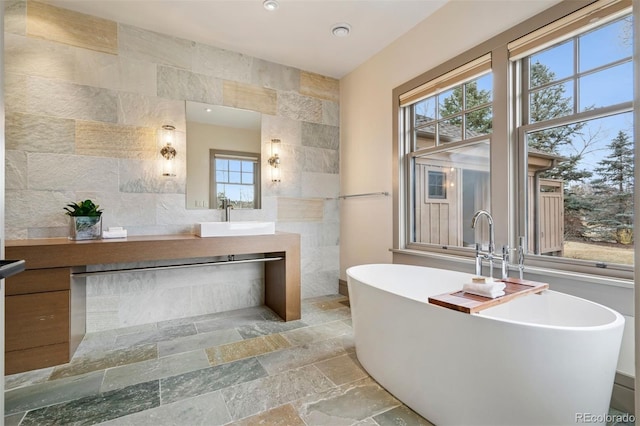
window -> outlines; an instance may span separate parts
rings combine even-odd
[[[405,99],[404,113],[410,129],[410,151],[406,158],[406,166],[413,178],[410,215],[409,220],[412,225],[409,237],[410,243],[458,247],[472,246],[475,235],[470,225],[475,210],[489,208],[489,142],[492,129],[492,77],[489,71],[490,56],[486,55],[440,78],[438,84],[430,82]]]
[[[523,122],[519,133],[527,153],[527,183],[523,189],[528,205],[525,229],[528,240],[528,253],[594,263],[602,268],[614,264],[633,265],[633,123],[632,110],[633,82],[632,49],[632,22],[629,14],[521,58],[518,69],[521,74]]]
[[[428,171],[428,198],[433,199],[446,199],[446,175],[444,172],[434,171]]]
[[[396,247],[473,256],[475,242],[486,243],[486,229],[471,230],[471,217],[479,209],[491,211],[494,216],[497,248],[504,244],[515,247],[524,236],[529,265],[626,278],[631,277],[633,266],[633,225],[634,151],[632,105],[634,78],[632,60],[633,29],[630,0],[598,0],[582,8],[576,3],[571,14],[560,16],[561,7],[554,7],[546,12],[549,24],[543,27],[533,27],[535,20],[527,21],[485,43],[394,90],[398,100],[398,194]],[[463,58],[471,58],[484,55],[466,64]],[[522,35],[514,41],[513,33]]]
[[[210,205],[220,208],[223,198],[228,199],[235,208],[243,208],[250,209],[259,208],[260,192],[260,175],[259,158],[253,154],[249,155],[246,153],[211,150],[211,175],[212,179],[211,192],[211,201]]]

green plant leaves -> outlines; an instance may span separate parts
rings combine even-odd
[[[92,200],[89,199],[75,203],[71,203],[67,204],[67,206],[63,208],[67,213],[66,214],[73,217],[82,216],[90,216],[92,217],[101,216],[102,212],[103,211],[99,209],[99,205],[96,205]]]

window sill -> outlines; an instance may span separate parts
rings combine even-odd
[[[545,268],[537,266],[527,266],[525,262],[525,274],[528,272],[547,277],[559,278],[585,282],[587,283],[618,287],[630,289],[634,289],[633,280],[601,276],[578,272],[574,272]],[[468,265],[470,274],[473,270],[474,266],[474,261],[473,257],[461,256],[435,253],[411,249],[389,249],[393,253],[419,257],[430,258],[460,264]],[[510,266],[509,271],[514,274],[518,270]],[[500,260],[496,260],[496,267],[499,268]]]

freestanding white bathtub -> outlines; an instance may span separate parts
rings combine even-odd
[[[472,275],[453,271],[397,264],[374,264],[351,267],[347,270],[348,284],[357,357],[369,374],[396,397],[421,415],[437,425],[564,425],[606,422],[624,324],[623,316],[611,309],[583,299],[552,291],[524,296],[476,314],[467,314],[427,303],[429,296],[460,290]]]

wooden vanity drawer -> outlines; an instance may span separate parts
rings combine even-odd
[[[70,361],[69,346],[67,343],[58,344],[38,347],[17,351],[6,352],[5,357],[5,375],[9,375],[42,368],[54,366],[66,363]]]
[[[49,268],[47,269],[42,269],[28,270],[10,277],[5,280],[6,285],[5,294],[7,296],[36,293],[53,291],[70,290],[70,268]]]
[[[69,339],[69,311],[70,307],[69,290],[52,292],[10,296],[5,297],[5,351],[13,351],[66,342],[67,348]]]

